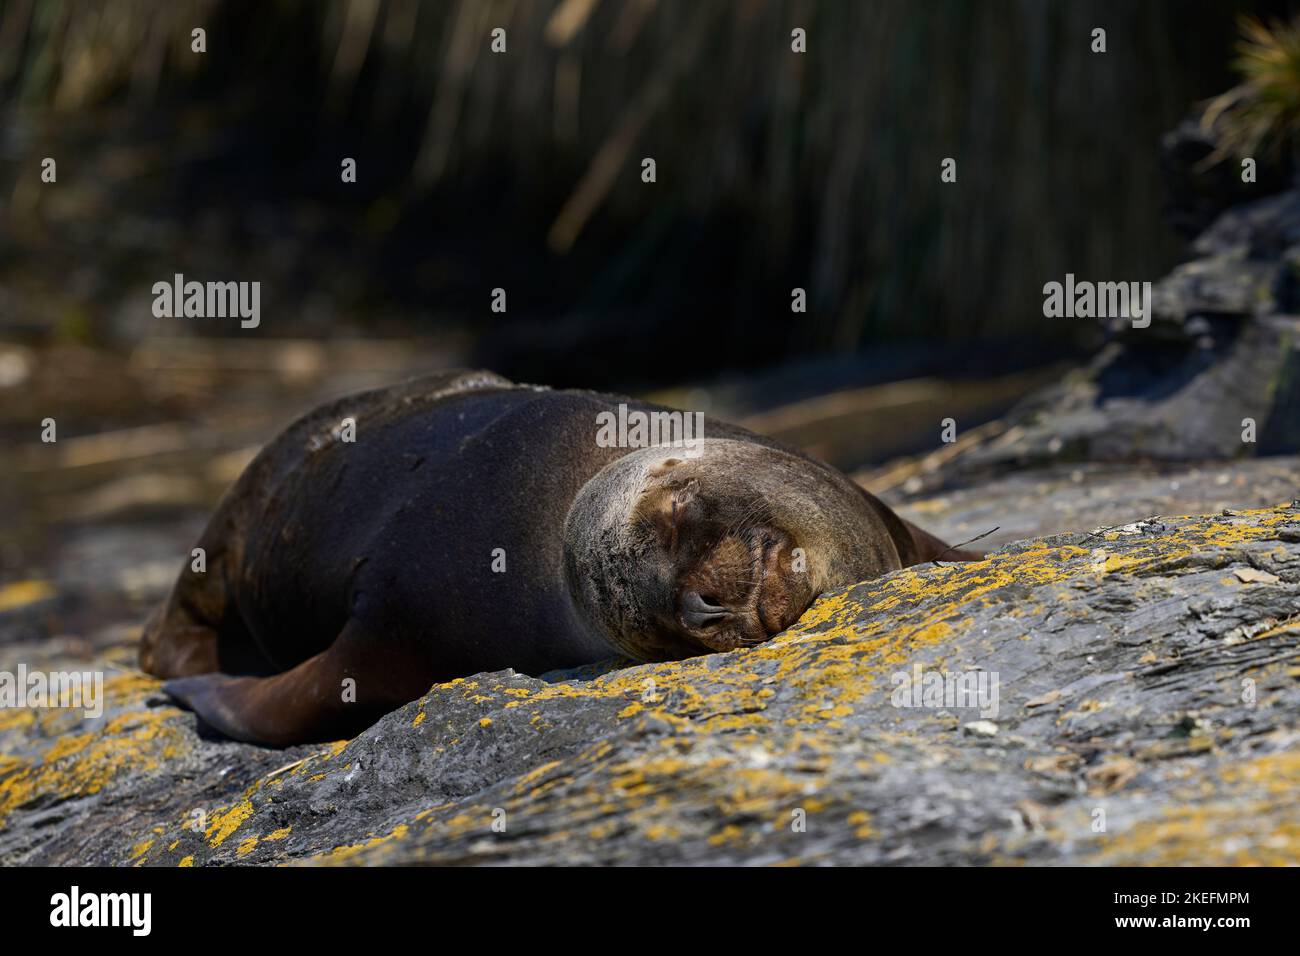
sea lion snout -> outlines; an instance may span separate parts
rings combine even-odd
[[[816,596],[807,574],[801,572],[792,538],[781,529],[759,527],[725,537],[697,563],[681,575],[676,621],[689,637],[709,650],[722,651],[761,643],[793,624]]]
[[[728,618],[733,611],[723,605],[712,603],[716,598],[702,596],[697,591],[685,591],[682,596],[681,605],[681,616],[688,627],[701,628]]]

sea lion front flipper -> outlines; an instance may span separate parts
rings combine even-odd
[[[289,670],[269,677],[251,677],[212,673],[169,680],[163,684],[164,692],[199,715],[210,726],[235,740],[277,746],[352,738],[385,713],[421,695],[432,681],[425,681],[420,668],[395,659],[392,646],[380,647],[351,622],[330,647]]]
[[[256,692],[256,684],[265,679],[248,677],[237,677],[216,672],[200,675],[171,679],[163,683],[163,691],[179,704],[195,712],[207,724],[229,738],[249,742],[270,743],[261,732],[260,720],[250,721],[244,716],[255,708],[251,701]]]

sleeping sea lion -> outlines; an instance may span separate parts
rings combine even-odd
[[[423,695],[436,681],[507,668],[534,675],[622,655],[642,662],[673,659],[758,644],[794,623],[821,592],[930,560],[978,560],[912,525],[830,466],[741,428],[703,418],[703,437],[688,446],[617,447],[596,439],[601,413],[663,414],[663,407],[595,393],[516,385],[492,373],[457,371],[350,396],[308,413],[265,447],[228,492],[197,544],[206,553],[205,571],[185,570],[144,629],[139,661],[147,672],[165,678],[167,693],[231,738],[278,746],[353,736],[392,709]],[[356,424],[354,437],[340,427],[349,418]]]

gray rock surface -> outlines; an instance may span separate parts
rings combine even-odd
[[[1015,541],[1076,530],[1128,524],[1149,517],[1217,513],[1228,510],[1262,508],[1300,496],[1300,456],[1277,456],[1233,462],[1147,465],[1081,463],[1010,472],[978,483],[943,487],[940,473],[925,475],[917,482],[917,490],[909,493],[900,488],[884,492],[885,498],[900,514],[952,542],[964,542],[982,536],[976,546],[987,551]]]
[[[826,596],[791,630],[749,651],[540,679],[501,671],[442,684],[348,743],[274,751],[197,737],[193,717],[162,701],[155,682],[130,668],[129,631],[80,644],[45,640],[5,646],[7,662],[18,646],[28,667],[58,667],[83,658],[107,669],[108,708],[94,721],[66,711],[0,710],[0,863],[169,865],[307,863],[1280,863],[1300,860],[1294,813],[1300,781],[1300,507],[1285,505],[1255,511],[1153,521],[1012,543],[983,562],[909,569]],[[997,701],[898,700],[899,680],[920,671],[997,683]]]

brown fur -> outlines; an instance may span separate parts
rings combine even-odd
[[[611,396],[516,386],[490,373],[453,372],[337,400],[299,420],[262,451],[219,506],[199,542],[209,555],[206,573],[184,568],[167,602],[147,623],[139,652],[142,668],[168,679],[165,690],[227,736],[277,745],[350,736],[441,680],[508,667],[531,675],[623,655],[642,660],[661,660],[752,645],[791,625],[819,593],[935,557],[972,559],[904,521],[833,468],[743,429],[706,419],[706,440],[695,450],[610,448],[594,440],[596,419],[624,403],[635,412],[662,413],[664,409]],[[339,442],[333,432],[344,416],[357,419],[357,442]],[[506,555],[506,573],[492,567],[496,552]]]

